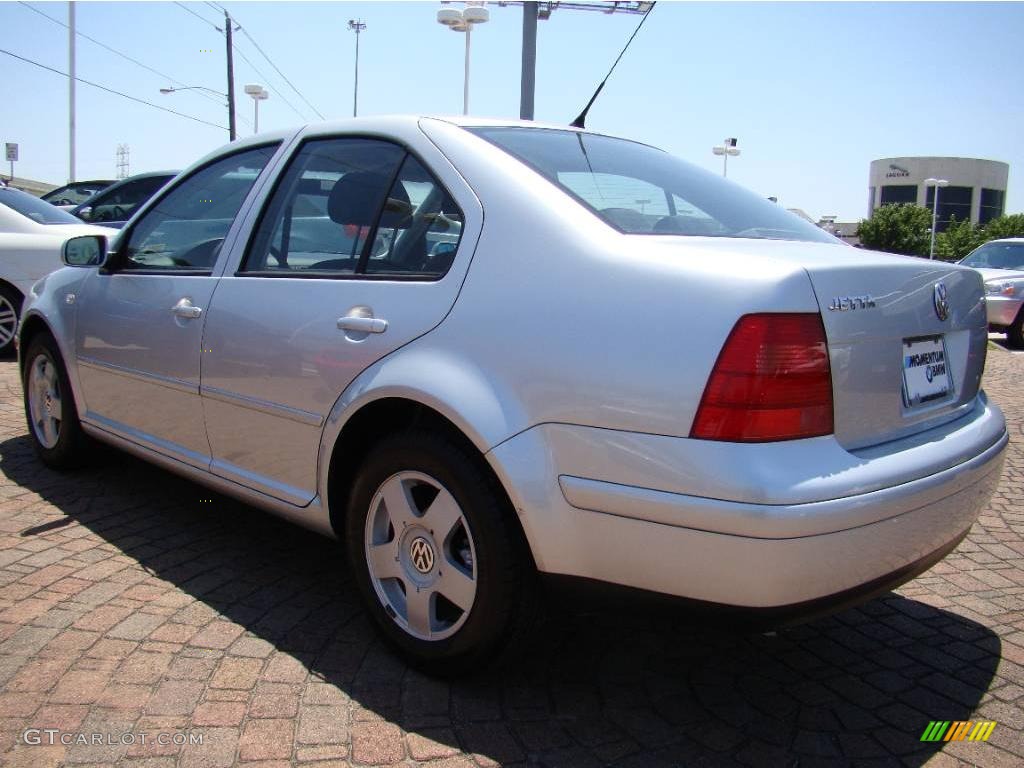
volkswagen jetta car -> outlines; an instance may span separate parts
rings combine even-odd
[[[1006,333],[1008,343],[1015,348],[1024,348],[1024,249],[1024,238],[1005,238],[984,243],[965,257],[959,264],[975,268],[985,281],[986,302],[988,322],[992,330]]]
[[[647,145],[593,132],[531,123],[418,117],[378,117],[316,125],[240,140],[196,162],[133,216],[111,248],[99,237],[70,241],[64,268],[35,286],[20,331],[20,361],[30,435],[43,462],[61,468],[81,460],[87,438],[103,441],[344,542],[360,592],[383,635],[413,662],[438,673],[471,669],[502,653],[531,623],[545,582],[610,585],[771,615],[797,616],[882,591],[931,567],[965,536],[997,484],[1008,438],[1003,417],[980,388],[986,353],[986,320],[981,277],[966,267],[852,249],[761,197]]]

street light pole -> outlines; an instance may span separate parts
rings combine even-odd
[[[727,161],[729,156],[738,156],[741,152],[736,146],[737,142],[737,138],[726,138],[723,142],[723,146],[715,146],[712,150],[714,155],[719,155],[723,156],[723,177],[727,177]]]
[[[466,33],[464,73],[463,110],[464,115],[468,114],[469,99],[470,53],[471,44],[470,39],[471,32],[474,25],[484,23],[489,20],[489,12],[484,6],[476,4],[469,4],[461,11],[444,7],[437,12],[437,21],[451,30]]]
[[[262,85],[256,84],[248,84],[244,86],[244,92],[252,97],[254,101],[254,134],[259,133],[258,118],[259,101],[269,99],[269,93]]]
[[[358,19],[356,20],[349,20],[348,25],[348,29],[355,32],[356,37],[355,60],[353,107],[353,117],[357,117],[358,93],[359,69],[359,43],[360,33],[366,29],[367,25]]]
[[[75,3],[68,1],[68,16],[69,84],[69,161],[68,182],[74,182],[76,177],[76,61],[75,40],[76,36]]]
[[[470,61],[471,37],[472,29],[472,25],[467,25],[465,31],[465,51],[464,74],[463,115],[468,115],[469,95]]]
[[[948,185],[948,180],[933,178],[926,178],[925,183],[926,187],[931,184],[934,188],[933,197],[933,209],[929,256],[930,260],[935,258],[935,246],[937,223],[937,214],[939,199],[939,189]]]

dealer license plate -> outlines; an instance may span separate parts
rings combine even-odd
[[[947,397],[952,390],[951,378],[948,366],[944,338],[940,336],[903,340],[903,373],[904,387],[908,406],[913,407],[918,406]]]

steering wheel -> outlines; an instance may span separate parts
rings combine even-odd
[[[127,219],[126,211],[119,205],[114,205],[111,210],[112,218],[107,220],[113,220],[118,221]]]

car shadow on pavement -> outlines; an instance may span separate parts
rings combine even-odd
[[[482,755],[502,765],[560,766],[619,765],[640,767],[751,764],[790,766],[866,764],[920,766],[944,746],[919,740],[930,720],[969,720],[992,679],[1001,654],[1000,639],[985,627],[952,613],[891,593],[860,607],[773,635],[696,628],[685,616],[641,612],[558,616],[528,657],[508,669],[453,682],[434,680],[409,669],[378,640],[361,608],[338,545],[111,449],[98,449],[92,467],[63,475],[41,466],[24,435],[0,443],[0,469],[13,482],[37,494],[67,517],[47,517],[21,536],[63,536],[80,525],[183,594],[179,610],[168,621],[229,620],[298,662],[310,672],[306,686],[319,685],[317,699],[350,705],[352,724],[387,720],[437,749]],[[299,709],[297,739],[302,735],[307,712]]]

